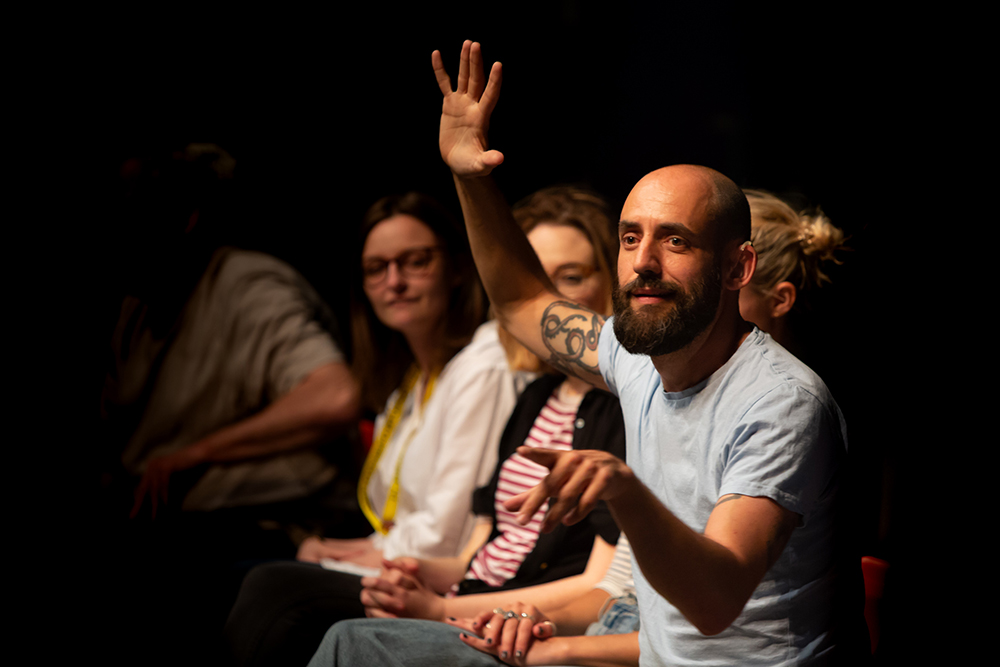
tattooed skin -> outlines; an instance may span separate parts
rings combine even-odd
[[[555,301],[548,306],[542,317],[542,330],[544,343],[551,353],[548,363],[562,372],[576,376],[581,376],[581,371],[594,374],[600,374],[596,355],[600,331],[604,323],[603,317],[575,303],[566,301]]]

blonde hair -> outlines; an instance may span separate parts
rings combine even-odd
[[[514,206],[512,215],[526,235],[539,224],[571,226],[582,232],[593,248],[596,264],[596,270],[604,275],[609,289],[602,314],[606,315],[611,312],[611,287],[617,255],[617,234],[608,203],[599,195],[578,187],[565,185],[544,188],[523,199]],[[557,372],[521,344],[501,326],[497,326],[501,344],[505,350],[510,367],[515,370],[551,373]]]
[[[786,202],[765,191],[746,189],[744,192],[750,205],[752,226],[751,239],[758,256],[757,267],[751,284],[757,290],[766,294],[782,282],[789,281],[800,291],[819,286],[831,280],[822,267],[825,261],[841,264],[835,253],[846,249],[844,232],[831,223],[830,219],[817,208],[814,213],[794,211]]]

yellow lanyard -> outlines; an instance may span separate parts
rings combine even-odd
[[[381,517],[377,516],[368,498],[367,490],[372,476],[399,422],[408,396],[420,377],[420,369],[414,364],[408,371],[399,390],[399,394],[373,444],[365,461],[358,484],[358,498],[361,509],[375,530],[384,535],[388,533],[392,526],[397,507],[399,491],[399,481],[402,463],[408,447],[419,428],[411,429],[401,448],[397,459],[393,478]],[[420,407],[421,414],[434,389],[438,374],[435,370],[429,378]]]

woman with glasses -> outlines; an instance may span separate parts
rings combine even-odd
[[[412,193],[380,200],[367,211],[361,229],[360,285],[353,289],[351,307],[353,369],[361,384],[364,405],[380,412],[359,485],[359,502],[375,532],[368,538],[349,540],[307,538],[300,547],[298,559],[315,563],[326,557],[377,568],[383,556],[391,558],[402,555],[455,556],[471,532],[470,491],[487,480],[496,461],[496,443],[516,400],[515,384],[492,322],[476,332],[484,314],[484,298],[461,225],[428,197]]]
[[[416,192],[379,200],[366,212],[360,232],[361,252],[351,296],[352,368],[361,386],[363,404],[377,413],[373,439],[358,485],[358,500],[374,531],[369,537],[353,539],[309,537],[300,545],[297,562],[266,563],[249,571],[225,629],[239,665],[293,664],[297,634],[309,636],[311,619],[322,619],[317,638],[300,656],[304,665],[333,618],[355,615],[362,586],[355,566],[377,568],[385,557],[456,557],[473,530],[472,490],[488,481],[496,463],[497,443],[525,380],[511,372],[494,323],[483,324],[485,301],[462,225],[434,201]],[[319,561],[342,572],[320,569]],[[302,624],[286,620],[301,615]]]

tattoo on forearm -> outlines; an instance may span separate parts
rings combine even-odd
[[[542,316],[542,330],[544,343],[551,353],[548,363],[564,373],[579,376],[581,371],[596,374],[600,372],[597,363],[597,350],[599,335],[604,322],[601,316],[577,304],[566,301],[556,301],[549,305]]]

